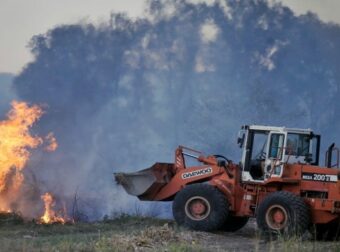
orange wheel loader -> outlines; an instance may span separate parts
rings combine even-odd
[[[265,234],[278,234],[289,236],[301,235],[308,230],[312,230],[315,238],[320,239],[336,239],[339,232],[340,212],[339,149],[333,144],[328,148],[324,166],[320,166],[320,135],[314,134],[312,130],[281,127],[275,127],[255,125],[246,125],[241,128],[237,142],[242,149],[242,160],[238,164],[221,155],[204,156],[201,152],[181,146],[176,149],[174,163],[156,163],[150,168],[132,173],[114,173],[115,178],[118,184],[122,185],[129,194],[137,196],[140,200],[153,201],[173,201],[172,209],[174,217],[177,223],[195,230],[210,231],[214,230],[235,231],[243,227],[251,217],[255,217],[259,230]],[[186,158],[193,158],[200,162],[198,166],[186,167]]]

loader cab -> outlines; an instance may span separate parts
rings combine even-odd
[[[238,142],[243,151],[241,163],[242,173],[242,180],[247,181],[262,182],[271,177],[281,177],[284,169],[284,164],[288,163],[291,164],[296,163],[318,165],[319,163],[320,137],[319,135],[314,135],[310,129],[291,129],[283,127],[272,127],[266,126],[252,125],[250,126],[243,126],[239,134]]]

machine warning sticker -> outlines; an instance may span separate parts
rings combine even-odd
[[[207,167],[207,168],[202,169],[190,172],[183,173],[182,175],[182,179],[189,179],[193,177],[200,176],[201,176],[212,173],[212,169],[211,167]]]
[[[328,182],[337,182],[337,175],[322,174],[314,173],[302,173],[302,179],[305,180],[315,181]]]

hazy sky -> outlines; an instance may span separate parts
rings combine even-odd
[[[43,33],[59,24],[63,24],[74,23],[83,20],[98,22],[107,20],[111,11],[123,11],[128,13],[128,15],[134,17],[142,15],[144,7],[144,0],[57,0],[0,0],[0,72],[7,72],[18,73],[26,63],[30,61],[31,57],[29,51],[26,46],[33,35]],[[340,0],[282,0],[283,3],[289,6],[298,14],[302,14],[309,10],[317,13],[322,20],[340,23],[340,15],[338,14],[340,9]],[[190,0],[194,2],[199,2],[203,0]],[[214,0],[207,0],[211,2]]]

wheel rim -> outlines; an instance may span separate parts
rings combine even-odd
[[[199,196],[195,196],[193,197],[192,197],[186,202],[185,207],[185,212],[186,214],[190,219],[198,221],[201,220],[205,219],[210,213],[211,209],[210,204],[205,198]]]
[[[278,231],[282,230],[287,226],[288,220],[288,215],[286,209],[280,205],[274,205],[269,208],[268,209],[266,213],[266,222],[269,227],[270,228]]]

